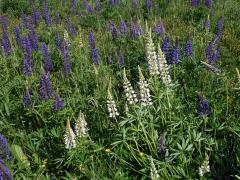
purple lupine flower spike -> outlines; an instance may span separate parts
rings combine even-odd
[[[208,16],[208,17],[204,24],[204,28],[208,31],[209,31],[211,27],[209,15]]]
[[[137,37],[137,31],[135,23],[131,20],[130,25],[130,37],[134,38]]]
[[[192,50],[193,52],[192,47],[192,43],[189,36],[188,36],[187,40],[186,40],[184,49],[185,51],[185,55],[188,57],[192,55]]]
[[[158,151],[160,154],[162,159],[166,158],[165,157],[166,152],[165,149],[165,139],[163,135],[161,135],[159,139],[158,146]]]
[[[212,7],[212,0],[205,0],[205,4],[210,10]]]
[[[177,37],[175,43],[172,54],[172,64],[178,64],[179,62],[180,56],[179,41]]]
[[[35,30],[33,25],[32,24],[29,28],[30,32],[29,30],[28,37],[29,41],[31,45],[31,48],[35,51],[37,51],[38,47],[38,36]]]
[[[88,36],[90,48],[90,56],[92,64],[99,65],[100,58],[99,53],[97,48],[96,48],[94,35],[93,32],[90,32]]]
[[[222,38],[223,24],[223,17],[220,17],[219,21],[218,19],[217,28],[217,36],[219,40]]]
[[[51,17],[50,12],[46,5],[46,3],[44,3],[43,7],[44,19],[47,26],[48,28],[51,24]]]
[[[32,89],[31,89],[27,86],[23,96],[23,103],[25,108],[26,108],[30,107],[32,103],[33,93]]]
[[[214,44],[215,40],[213,39],[209,44],[207,48],[206,49],[205,53],[206,59],[209,64],[212,64],[214,61]]]
[[[57,24],[61,24],[61,20],[60,16],[58,12],[56,12],[55,23]]]
[[[88,9],[89,14],[92,15],[94,11],[94,9],[92,5],[93,4],[89,4]]]
[[[89,39],[90,48],[93,49],[97,48],[96,47],[95,42],[95,38],[93,32],[90,32],[88,37]]]
[[[21,41],[21,37],[20,32],[18,27],[14,27],[13,31],[14,33],[14,34],[18,47],[21,47],[22,46],[21,43],[22,45]]]
[[[53,97],[54,94],[50,80],[48,76],[48,74],[47,74],[44,72],[43,72],[40,79],[40,94],[43,100],[46,100]]]
[[[11,45],[8,35],[7,31],[4,30],[2,34],[2,44],[4,52],[6,56],[10,55],[12,51]]]
[[[199,0],[191,0],[191,6],[193,7],[197,7],[199,4],[200,3]]]
[[[113,40],[117,39],[118,35],[118,31],[114,23],[113,22],[109,22],[111,23],[111,30],[112,38]]]
[[[0,23],[2,27],[2,29],[3,31],[7,31],[9,23],[7,17],[5,16],[0,16]]]
[[[76,0],[72,0],[72,13],[75,14],[76,12],[76,7],[77,3],[76,5]]]
[[[64,106],[63,103],[63,101],[60,96],[57,90],[57,93],[54,98],[53,105],[53,109],[54,111],[58,111],[64,108],[62,107]]]
[[[68,53],[68,49],[66,45],[63,45],[63,49],[62,54],[63,52],[63,58],[64,72],[65,76],[69,78],[71,73],[71,69],[70,58]],[[65,44],[65,42],[62,43]]]
[[[165,37],[162,42],[162,47],[161,48],[164,54],[165,54],[166,60],[169,64],[171,61],[171,42],[169,37]]]
[[[101,8],[99,0],[95,0],[95,9],[98,13],[99,12]]]
[[[120,31],[122,35],[127,35],[127,29],[126,24],[122,18],[120,16]]]
[[[202,117],[206,116],[210,116],[211,114],[211,109],[207,100],[204,100],[203,96],[199,94],[197,98],[198,106],[198,116],[202,118]]]
[[[42,55],[43,59],[44,67],[45,72],[48,72],[52,70],[52,65],[51,60],[48,49],[47,45],[44,43],[42,46]]]
[[[10,149],[6,138],[1,134],[0,135],[0,160],[3,161],[9,161],[10,159]],[[1,169],[0,171],[1,173]]]
[[[31,50],[31,46],[29,42],[28,38],[24,37],[22,40],[22,45],[24,57],[23,72],[24,75],[26,75],[30,76],[32,74],[33,68],[34,64],[33,66],[33,62],[32,57],[31,52],[32,54]]]
[[[71,33],[71,29],[70,18],[68,15],[66,18],[66,29],[69,34]]]
[[[88,6],[87,0],[83,0],[83,5],[82,5],[84,10],[86,10]]]
[[[132,0],[131,3],[132,9],[136,9],[137,7],[137,0]]]
[[[137,33],[140,37],[142,34],[143,36],[144,32],[141,25],[140,20],[138,20]]]
[[[12,178],[11,177],[11,173],[9,169],[3,164],[1,158],[0,160],[0,179],[3,180],[11,180]]]
[[[153,0],[145,0],[145,7],[148,9],[152,9],[153,7]]]
[[[161,21],[159,22],[158,23],[153,29],[153,31],[157,36],[161,36],[162,35],[164,37],[165,30],[163,24],[163,22]]]
[[[220,46],[219,44],[214,54],[214,56],[213,60],[216,64],[220,59]]]
[[[124,60],[124,56],[122,52],[121,52],[119,56],[118,57],[118,61],[117,62],[119,66],[123,66],[125,61]]]

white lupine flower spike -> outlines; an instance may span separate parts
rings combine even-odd
[[[109,115],[110,118],[116,118],[118,115],[119,117],[119,115],[116,105],[115,101],[113,99],[111,92],[111,78],[110,78],[108,90],[107,103],[107,108]]]
[[[87,122],[86,122],[84,114],[80,111],[78,117],[78,118],[75,124],[75,128],[76,136],[79,137],[84,137],[88,136],[88,133]]]
[[[199,174],[201,177],[205,175],[203,174],[210,172],[209,159],[209,158],[206,154],[206,157],[204,161],[201,166],[200,168],[199,166]]]
[[[125,94],[125,95],[129,104],[134,104],[138,102],[137,96],[130,82],[127,78],[125,69],[124,67],[123,78],[123,86]]]
[[[151,30],[150,28],[147,34],[146,41],[146,54],[149,67],[149,72],[151,76],[158,75],[159,75],[159,71],[158,66],[157,57],[154,44],[152,38],[151,34]]]
[[[159,180],[159,175],[157,171],[154,163],[153,160],[152,155],[150,158],[150,174],[151,180]]]
[[[140,67],[138,65],[139,77],[139,83],[138,81],[140,92],[140,99],[141,105],[145,106],[149,106],[153,104],[152,103],[150,92],[149,85],[147,81],[145,79],[143,75]]]
[[[68,47],[69,45],[70,47],[70,41],[69,36],[67,31],[65,29],[64,34],[64,41]]]
[[[71,149],[76,147],[76,136],[73,131],[70,124],[70,119],[68,118],[67,120],[66,129],[64,137],[64,141],[66,149]]]
[[[162,51],[160,47],[160,44],[158,44],[158,65],[160,73],[160,76],[164,84],[169,85],[172,83],[171,77],[169,73],[169,68],[166,61],[165,56]]]

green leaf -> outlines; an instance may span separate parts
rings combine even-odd
[[[27,157],[22,150],[22,148],[18,145],[14,144],[12,145],[11,146],[11,151],[13,155],[18,161],[20,164],[21,162],[22,167],[25,168],[30,168],[30,162]]]

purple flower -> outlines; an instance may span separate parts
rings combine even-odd
[[[202,118],[202,117],[206,116],[210,116],[211,114],[211,109],[209,105],[208,101],[203,99],[203,96],[199,95],[198,95],[197,99],[198,105],[198,116]]]
[[[91,3],[88,7],[88,11],[90,15],[92,15],[94,11],[92,4]]]
[[[29,42],[28,38],[24,37],[22,40],[22,45],[24,57],[23,72],[24,75],[26,75],[30,76],[32,73],[34,66],[32,58],[32,54],[30,42]]]
[[[217,50],[216,48],[214,55],[213,60],[216,64],[220,59],[220,45],[218,45]]]
[[[60,36],[59,33],[60,32],[57,32],[54,37],[54,41],[57,48],[60,49],[61,49],[61,45],[63,44],[62,41],[63,41]]]
[[[166,154],[165,147],[165,139],[163,135],[161,135],[159,139],[158,146],[158,151],[160,154],[162,159],[166,158],[165,157],[165,152]]]
[[[136,38],[138,34],[136,26],[136,25],[131,19],[130,26],[130,37],[135,38]]]
[[[56,12],[55,21],[56,24],[61,24],[61,20],[60,16],[58,12]]]
[[[70,22],[70,18],[67,14],[66,21],[66,29],[69,34],[71,33],[71,26]]]
[[[98,13],[99,12],[101,8],[99,0],[95,0],[95,9]]]
[[[50,80],[49,79],[48,74],[47,74],[44,72],[43,72],[40,79],[40,95],[43,100],[46,100],[53,97],[53,93],[54,95]]]
[[[46,5],[46,3],[44,3],[43,7],[44,19],[47,26],[48,28],[51,24],[51,17],[50,12]]]
[[[8,21],[7,17],[5,16],[0,16],[0,23],[2,26],[3,31],[7,31],[9,22]]]
[[[205,0],[205,5],[210,9],[212,6],[212,0]]]
[[[0,135],[0,161],[9,161],[10,159],[10,151],[8,143],[5,137],[1,134]],[[1,173],[1,169],[0,171]]]
[[[95,42],[95,38],[93,32],[90,32],[88,36],[90,48],[90,54],[91,62],[96,65],[99,65],[100,58],[98,50],[96,47]]]
[[[219,40],[220,40],[222,36],[223,24],[223,17],[220,17],[219,21],[218,19],[217,28],[217,36]]]
[[[95,47],[95,38],[93,32],[90,32],[88,36],[90,47],[91,49],[95,49],[96,45]]]
[[[0,180],[11,180],[12,179],[11,176],[10,170],[3,164],[1,158],[0,160]]]
[[[166,60],[169,64],[171,61],[171,42],[169,37],[165,37],[162,42],[162,47],[161,48],[164,54],[165,54]]]
[[[175,44],[173,49],[172,56],[172,64],[178,64],[179,62],[180,57],[179,42],[178,38],[176,38]]]
[[[199,0],[191,0],[191,6],[196,7],[199,5]]]
[[[43,42],[42,49],[42,55],[43,59],[44,67],[45,72],[48,72],[52,70],[52,65],[51,60],[48,49],[47,45],[44,43]]]
[[[31,28],[28,34],[28,38],[31,45],[32,50],[37,51],[38,47],[38,37],[36,32],[34,28],[35,27],[31,27]]]
[[[76,0],[72,0],[72,13],[75,14],[76,12]]]
[[[127,28],[125,23],[123,19],[120,17],[120,31],[122,35],[127,35]]]
[[[118,35],[118,31],[114,23],[113,22],[109,22],[111,23],[111,30],[112,38],[113,40],[117,39]]]
[[[11,44],[9,39],[7,31],[4,30],[2,34],[2,44],[4,52],[6,56],[10,55],[12,50],[11,48]]]
[[[88,5],[87,0],[83,0],[83,4],[82,5],[85,11],[87,9]]]
[[[66,45],[63,45],[63,49],[62,54],[63,52],[63,58],[64,72],[65,76],[69,78],[71,73],[71,69],[70,58],[68,53],[68,49]],[[65,44],[65,42],[62,43]]]
[[[137,8],[137,0],[132,0],[131,3],[132,8],[135,9]]]
[[[209,44],[207,48],[206,47],[205,55],[207,60],[209,64],[212,64],[214,61],[214,45],[215,39],[213,39]]]
[[[57,93],[54,98],[53,105],[53,109],[54,111],[58,111],[62,109],[63,109],[63,105],[64,107],[63,102],[59,94],[60,93]]]
[[[137,28],[137,32],[138,36],[140,36],[144,34],[144,32],[141,26],[140,19],[138,22]]]
[[[145,7],[148,9],[152,9],[153,7],[153,0],[145,0]]]
[[[120,3],[119,0],[110,0],[108,1],[109,5],[114,6],[118,5]]]
[[[208,31],[209,31],[211,26],[210,21],[209,15],[208,17],[204,24],[204,28]]]
[[[124,60],[124,56],[122,52],[121,52],[119,56],[118,57],[118,61],[117,62],[119,66],[123,66],[125,61]]]
[[[28,89],[30,88],[27,86],[23,96],[23,103],[25,108],[26,108],[30,107],[32,103],[33,93],[32,89]]]
[[[192,47],[192,43],[189,36],[188,37],[186,40],[184,49],[185,51],[185,55],[188,57],[192,55],[192,50],[193,52]]]
[[[162,36],[160,35],[164,36],[165,31],[162,21],[161,21],[153,28],[153,32],[158,36]]]

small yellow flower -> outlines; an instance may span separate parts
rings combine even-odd
[[[108,148],[106,149],[105,150],[106,153],[110,153],[111,151],[112,150]]]
[[[141,152],[138,154],[142,157],[144,154]]]

